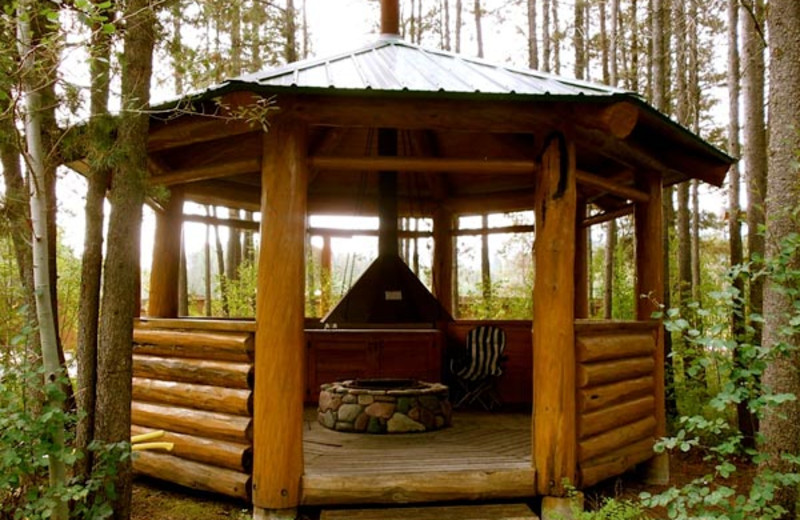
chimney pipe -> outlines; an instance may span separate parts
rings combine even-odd
[[[381,0],[381,36],[399,36],[399,0]]]

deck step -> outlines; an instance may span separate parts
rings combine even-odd
[[[481,505],[438,506],[430,507],[400,507],[373,509],[351,509],[325,510],[321,512],[320,520],[540,520],[526,504],[488,504]]]

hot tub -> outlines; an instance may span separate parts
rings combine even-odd
[[[451,422],[452,408],[448,398],[448,386],[438,383],[431,383],[409,379],[357,379],[321,385],[319,400],[318,422],[325,427],[337,431],[379,434],[392,433],[407,433],[433,431],[449,426]]]

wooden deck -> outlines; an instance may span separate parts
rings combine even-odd
[[[306,409],[304,436],[305,472],[302,483],[302,503],[308,505],[375,503],[411,503],[529,497],[534,496],[534,472],[531,462],[530,413],[498,414],[474,412],[454,412],[453,427],[430,433],[391,435],[377,435],[335,432],[321,427],[316,420],[316,409]]]

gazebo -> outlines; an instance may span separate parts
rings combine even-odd
[[[650,318],[663,297],[662,188],[692,178],[720,186],[733,159],[649,106],[635,93],[427,49],[404,42],[397,35],[397,2],[384,1],[381,39],[368,46],[336,56],[312,59],[230,80],[165,107],[152,119],[148,148],[153,184],[167,186],[171,197],[158,212],[148,311],[135,326],[133,423],[137,433],[160,427],[176,445],[174,454],[143,453],[134,463],[137,470],[186,485],[252,500],[257,517],[288,515],[299,505],[417,502],[565,495],[565,480],[581,489],[648,461],[655,476],[666,478],[665,458],[653,456],[652,443],[665,433],[663,328]],[[433,219],[433,296],[452,315],[453,217],[470,212],[535,210],[533,319],[509,324],[509,384],[531,411],[525,433],[531,451],[516,463],[495,466],[454,453],[456,463],[396,469],[389,455],[377,470],[344,473],[310,468],[317,449],[332,449],[326,442],[311,442],[303,405],[314,401],[319,384],[366,358],[362,372],[415,372],[414,377],[439,378],[443,343],[462,338],[469,324],[447,319],[429,319],[425,326],[380,323],[362,330],[312,328],[303,315],[308,214],[349,213],[357,203],[363,212],[380,215],[381,255],[396,249],[398,216],[425,216]],[[261,212],[255,320],[208,320],[178,316],[178,275],[184,200]],[[587,228],[631,213],[635,222],[636,282],[637,320],[628,322],[588,320]],[[414,442],[394,437],[381,442],[446,454],[449,445],[432,446],[436,437],[408,435]],[[248,121],[247,114],[262,114],[267,103],[267,127]],[[588,217],[589,204],[600,211]]]

